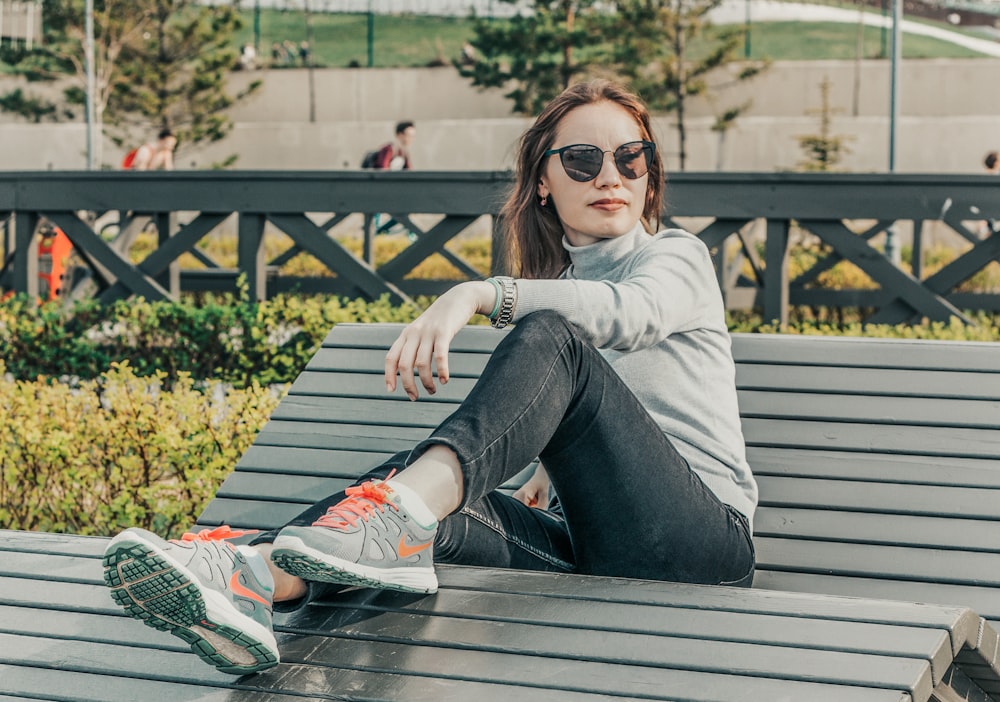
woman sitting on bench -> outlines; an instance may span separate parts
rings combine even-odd
[[[458,283],[401,332],[385,358],[385,383],[390,392],[400,385],[411,401],[449,381],[449,343],[474,314],[487,315],[497,329],[517,323],[497,347],[468,398],[426,440],[369,472],[353,487],[321,501],[276,532],[236,532],[223,528],[169,542],[141,529],[129,529],[112,540],[105,555],[105,578],[114,598],[133,617],[183,638],[202,659],[226,672],[241,674],[273,667],[280,660],[272,628],[272,608],[293,609],[321,595],[328,582],[433,594],[438,587],[433,562],[555,571],[684,582],[749,586],[755,569],[750,527],[758,492],[747,463],[738,412],[734,367],[722,300],[708,250],[698,238],[674,228],[657,232],[665,175],[646,109],[638,99],[611,82],[576,84],[554,99],[520,140],[514,186],[503,209],[503,222],[519,276]],[[495,489],[537,458],[541,461],[532,478],[512,497]]]

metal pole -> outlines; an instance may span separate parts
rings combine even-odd
[[[255,0],[253,22],[254,44],[255,51],[259,61],[260,59],[260,39],[261,35],[260,26],[260,0]]]
[[[900,79],[899,75],[901,59],[902,37],[901,32],[903,0],[893,0],[890,91],[889,140],[888,169],[890,173],[895,172],[896,136],[899,114],[899,101],[898,96]],[[901,253],[897,238],[896,225],[892,224],[886,229],[885,255],[893,264],[898,266],[901,262]]]
[[[888,170],[892,173],[895,169],[896,133],[899,114],[899,102],[898,98],[902,40],[901,33],[902,11],[903,0],[893,0],[890,84],[889,149]]]
[[[314,48],[312,14],[310,9],[309,0],[305,0],[307,50],[303,57],[307,64],[308,85],[309,97],[309,119],[310,123],[316,123],[316,101],[313,54]]]
[[[95,104],[96,84],[94,60],[94,5],[93,0],[86,0],[85,7],[85,52],[86,74],[86,160],[87,170],[95,170],[96,163],[95,132]]]
[[[369,0],[368,6],[367,25],[367,47],[368,57],[367,64],[369,68],[374,67],[374,15],[371,0]]]
[[[746,59],[749,59],[751,55],[751,0],[746,0],[745,7],[745,36],[744,55]]]

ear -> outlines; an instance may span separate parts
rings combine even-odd
[[[548,197],[550,192],[548,187],[543,176],[539,181],[537,187],[537,194],[539,198],[544,199]]]

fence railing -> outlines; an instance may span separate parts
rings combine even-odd
[[[504,172],[235,172],[146,173],[0,172],[0,221],[6,222],[0,288],[38,294],[38,243],[42,224],[48,222],[65,232],[90,274],[93,293],[105,302],[135,294],[152,299],[174,297],[187,290],[235,290],[237,275],[244,275],[251,295],[260,300],[281,291],[320,292],[375,298],[387,293],[393,301],[444,291],[457,281],[405,278],[416,266],[435,253],[443,255],[467,280],[486,275],[444,246],[466,231],[493,233],[492,271],[505,271],[495,219],[511,177]],[[1000,310],[1000,291],[962,292],[958,287],[1000,256],[1000,233],[987,231],[991,220],[1000,220],[1000,180],[989,176],[836,174],[680,173],[669,176],[664,220],[695,232],[714,252],[720,284],[730,308],[759,307],[766,319],[787,320],[789,305],[854,306],[874,310],[869,321],[896,322],[922,317],[938,320],[965,316],[963,310]],[[410,231],[413,241],[390,261],[374,265],[375,214],[388,213]],[[931,222],[937,232],[945,228],[965,250],[941,269],[925,277],[922,256]],[[842,259],[855,263],[873,281],[871,289],[832,290],[815,285],[818,278]],[[814,235],[827,253],[807,270],[790,274],[789,253],[793,236]],[[228,226],[237,236],[235,267],[221,265],[197,244]],[[301,251],[311,254],[330,271],[326,276],[291,276],[281,268]],[[264,233],[276,229],[289,236],[291,247],[266,259]],[[139,257],[131,249],[143,225],[156,230],[154,249]],[[902,267],[889,250],[904,231],[912,240],[912,254]],[[354,255],[342,242],[346,235],[362,239],[362,255]],[[121,225],[114,237],[102,236],[101,224],[111,220]],[[188,252],[202,267],[179,267],[178,259]]]

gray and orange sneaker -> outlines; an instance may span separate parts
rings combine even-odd
[[[242,675],[270,668],[280,661],[272,626],[273,579],[262,556],[246,546],[236,544],[252,533],[221,527],[183,536],[181,540],[165,540],[146,530],[132,527],[113,538],[106,549],[103,560],[105,581],[115,602],[123,607],[127,614],[158,630],[166,631],[184,640],[201,659],[223,672]]]
[[[431,517],[428,523],[419,523],[403,505],[397,492],[386,482],[370,481],[346,490],[347,497],[327,511],[325,515],[308,527],[291,526],[283,528],[275,539],[271,559],[280,568],[306,580],[336,583],[420,593],[435,593],[438,583],[433,564],[433,544],[438,522]]]

